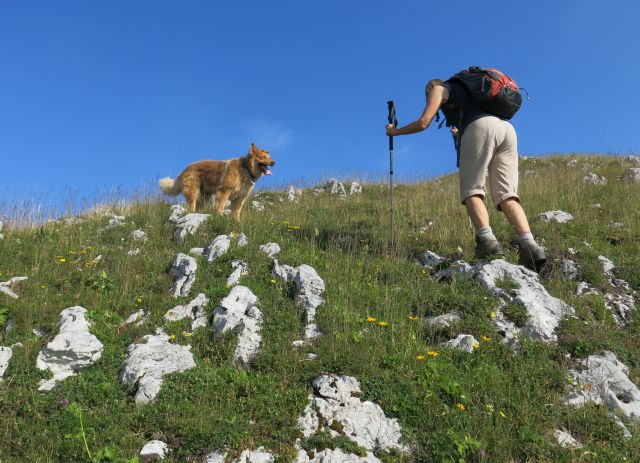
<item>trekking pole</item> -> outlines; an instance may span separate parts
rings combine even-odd
[[[390,167],[390,236],[391,248],[393,248],[395,240],[394,237],[394,193],[393,170],[393,137],[389,135]],[[393,125],[397,128],[398,122],[395,116],[395,108],[393,100],[387,102],[388,108],[388,123]]]

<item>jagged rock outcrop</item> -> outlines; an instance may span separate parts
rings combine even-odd
[[[400,426],[396,419],[387,418],[380,406],[372,402],[360,400],[361,392],[359,382],[354,377],[326,374],[318,377],[312,381],[313,393],[309,395],[309,402],[298,422],[304,437],[310,437],[322,428],[329,430],[332,436],[343,435],[368,451],[385,451],[398,450],[403,452],[409,449],[401,443],[402,435]]]
[[[548,211],[540,214],[537,216],[543,220],[543,221],[548,222],[554,221],[558,223],[566,223],[574,219],[570,213],[559,210],[554,211]]]
[[[281,250],[280,246],[276,243],[272,242],[269,242],[269,243],[262,245],[259,246],[259,250],[264,253],[270,258],[273,259]]]
[[[253,357],[259,352],[262,339],[260,333],[263,317],[262,313],[257,307],[258,300],[248,287],[242,286],[235,286],[214,311],[213,316],[212,328],[217,337],[228,332],[233,332],[237,334],[238,342],[234,353],[233,362],[237,365],[248,365]]]
[[[620,327],[626,327],[631,320],[636,309],[635,302],[635,293],[627,281],[617,278],[614,273],[615,265],[612,261],[601,254],[598,258],[602,266],[604,275],[608,280],[614,292],[608,292],[604,294],[604,298],[605,306],[612,311],[615,320]]]
[[[523,267],[511,264],[502,259],[497,259],[490,262],[478,264],[474,269],[474,278],[481,284],[507,303],[522,305],[527,311],[528,319],[522,327],[518,329],[518,334],[546,342],[555,342],[557,338],[555,330],[564,317],[575,314],[573,308],[558,298],[551,296],[540,282],[536,273]],[[518,287],[508,292],[500,288],[501,282],[508,282]]]
[[[606,405],[613,413],[621,413],[630,419],[640,423],[640,389],[628,378],[629,370],[617,357],[613,352],[606,351],[597,355],[592,355],[585,359],[578,361],[578,368],[569,370],[569,374],[573,381],[573,390],[565,400],[566,404],[574,406],[582,406],[589,402]]]
[[[215,260],[227,252],[230,247],[231,239],[229,235],[217,235],[213,240],[209,246],[205,248],[203,256],[207,262],[211,262]]]
[[[140,452],[140,459],[142,463],[154,463],[165,458],[170,450],[167,444],[162,441],[158,440],[152,440],[144,445]]]
[[[185,208],[179,205],[172,205],[170,209],[170,215],[168,219],[166,221],[175,225],[178,222],[182,216],[184,216],[187,212]]]
[[[206,311],[206,306],[209,301],[204,293],[199,293],[192,301],[185,305],[179,305],[167,311],[164,316],[165,320],[170,321],[178,321],[186,318],[190,321],[191,331],[194,331],[199,328],[207,325],[208,321]]]
[[[103,351],[103,344],[89,331],[91,324],[85,317],[86,309],[80,306],[75,306],[63,310],[60,315],[59,334],[41,350],[36,360],[37,367],[41,370],[48,370],[53,374],[53,378],[40,381],[38,390],[48,391],[54,388],[56,384],[79,371],[87,368],[100,359]]]
[[[323,295],[325,290],[325,286],[324,282],[313,267],[303,264],[295,268],[287,265],[280,265],[278,260],[274,260],[273,274],[278,278],[286,282],[293,282],[294,286],[294,304],[303,311],[303,317],[306,325],[304,340],[294,341],[294,345],[299,346],[318,337],[320,333],[315,321],[318,307],[324,303]]]
[[[142,338],[144,342],[139,344],[131,344],[127,349],[127,356],[120,369],[119,379],[122,384],[131,389],[136,389],[135,400],[137,404],[145,404],[154,400],[161,388],[165,375],[172,373],[185,371],[195,367],[195,363],[191,351],[191,346],[184,346],[172,343],[170,337],[158,327],[155,335],[147,335]]]
[[[183,241],[187,235],[194,235],[203,223],[210,218],[210,214],[190,213],[178,218],[175,222],[175,229],[173,237],[174,240],[179,243]]]
[[[28,279],[28,277],[14,277],[9,280],[4,282],[0,282],[0,293],[6,294],[8,296],[12,298],[16,299],[20,296],[15,292],[16,287],[18,287],[20,283]]]
[[[226,281],[226,286],[233,286],[237,285],[242,277],[248,273],[248,264],[241,260],[235,260],[231,262],[231,264],[233,271],[229,276]]]
[[[178,253],[171,262],[171,267],[168,273],[174,278],[174,283],[171,289],[171,293],[174,298],[188,296],[190,290],[195,280],[197,267],[195,259],[182,253]]]

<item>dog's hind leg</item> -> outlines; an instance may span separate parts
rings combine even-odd
[[[219,215],[223,215],[225,206],[229,198],[231,192],[227,189],[224,189],[216,191],[215,196],[215,212]]]

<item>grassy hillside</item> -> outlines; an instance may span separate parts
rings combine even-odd
[[[167,461],[198,462],[210,451],[226,448],[234,458],[244,449],[264,446],[277,454],[280,461],[291,461],[296,455],[293,445],[299,434],[296,421],[306,406],[310,381],[323,372],[354,375],[363,386],[363,399],[373,400],[391,417],[398,418],[412,455],[380,454],[382,461],[602,462],[639,461],[640,429],[627,425],[634,435],[629,441],[609,418],[605,407],[568,408],[561,403],[567,391],[569,357],[582,358],[607,348],[631,369],[629,379],[640,384],[640,318],[637,314],[628,328],[619,329],[599,297],[574,297],[576,283],[560,279],[553,264],[541,280],[550,293],[576,308],[577,316],[560,326],[557,346],[524,341],[520,354],[503,345],[490,318],[498,300],[473,281],[438,282],[414,262],[417,253],[429,250],[451,257],[460,246],[465,260],[473,262],[473,237],[457,192],[457,174],[422,183],[396,186],[396,249],[389,250],[388,185],[363,185],[363,193],[342,200],[305,191],[298,203],[280,202],[271,194],[274,204],[261,213],[247,208],[241,228],[250,241],[208,265],[199,258],[196,281],[188,298],[173,299],[169,293],[172,281],[167,271],[174,254],[209,244],[216,235],[229,232],[233,225],[228,217],[213,217],[179,245],[172,241],[174,227],[167,223],[170,205],[162,200],[133,204],[118,212],[126,216],[126,225],[105,229],[109,217],[90,216],[80,225],[49,224],[39,228],[3,230],[5,237],[0,243],[0,282],[15,276],[28,276],[15,300],[0,294],[0,325],[11,319],[15,329],[8,334],[0,327],[0,346],[19,342],[0,386],[0,462],[61,462],[100,461],[130,460],[150,438],[166,441],[174,450]],[[640,186],[616,180],[629,165],[617,157],[578,157],[578,166],[568,166],[569,156],[521,160],[521,196],[535,235],[547,249],[550,260],[574,248],[580,252],[573,259],[582,267],[585,280],[600,288],[608,284],[596,259],[601,254],[616,262],[618,276],[640,291]],[[203,292],[210,300],[209,313],[230,290],[224,284],[237,257],[249,263],[249,272],[241,282],[257,295],[264,318],[262,351],[248,372],[231,366],[235,337],[214,341],[208,328],[186,336],[187,322],[165,323],[163,313]],[[179,344],[191,344],[197,368],[168,376],[155,403],[136,407],[131,393],[118,382],[118,370],[125,357],[127,346],[163,325]],[[97,364],[59,384],[51,393],[37,392],[37,382],[50,374],[37,370],[35,360],[41,348],[57,334],[60,311],[75,305],[84,306],[105,351]],[[272,240],[281,245],[280,261],[290,265],[311,264],[326,283],[326,302],[317,313],[322,336],[313,345],[295,349],[290,343],[302,334],[304,325],[286,286],[273,279],[270,261],[257,247]],[[508,261],[517,262],[516,237],[502,216],[491,210],[493,230],[505,246]],[[445,313],[454,309],[461,311],[464,320],[445,332],[431,331],[420,318]],[[442,349],[437,345],[461,333],[472,333],[481,345],[473,354]],[[562,449],[551,436],[553,429],[567,428],[585,447],[575,450]],[[541,212],[560,209],[574,214],[569,224],[544,223],[534,217]],[[147,324],[119,329],[123,321],[141,307],[152,315]],[[610,179],[607,186],[584,185],[581,178],[589,171]],[[128,236],[134,229],[144,229],[150,241],[134,244]],[[305,445],[350,446],[322,436]],[[34,328],[46,330],[44,338],[31,334]],[[135,246],[142,251],[135,257],[126,253]],[[317,360],[307,360],[309,351],[318,354]]]

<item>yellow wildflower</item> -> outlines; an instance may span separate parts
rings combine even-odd
[[[506,414],[504,412],[500,411],[499,414],[502,418],[506,418]]]
[[[369,316],[368,318],[367,316],[367,321],[371,323],[375,322],[378,320],[374,317]]]
[[[438,356],[440,354],[436,351],[428,351],[427,353],[429,356],[434,357],[434,358]]]
[[[477,349],[481,346],[477,343],[473,343],[472,346],[473,349]]]
[[[66,262],[66,258],[62,257],[61,257],[57,260],[60,260],[58,261],[62,263]]]
[[[495,318],[496,314],[495,310],[494,312],[493,310],[490,314],[490,316],[492,319]]]
[[[409,315],[408,318],[409,320],[416,321],[420,319],[418,318],[420,317],[416,316]]]
[[[489,404],[486,407],[487,412],[492,413],[494,412],[494,408],[493,405]]]
[[[418,355],[417,354],[416,359],[420,361],[424,361],[426,358],[426,356],[424,355]]]
[[[176,338],[176,335],[175,334],[171,334],[173,335],[170,335],[170,338],[173,342]]]
[[[294,229],[292,230],[297,230],[301,228],[298,226],[294,226],[290,228]]]
[[[388,326],[388,322],[384,321],[380,321],[378,324],[379,326],[384,327]]]
[[[273,285],[274,283],[275,285],[276,281],[275,279],[271,279],[270,281]]]
[[[491,340],[491,338],[486,336],[484,336],[482,337],[483,341],[487,342]]]
[[[461,403],[456,403],[456,407],[462,411],[466,410],[465,409],[465,405]]]
[[[192,335],[192,333],[190,332],[185,332],[185,336],[187,337],[191,337]]]
[[[142,302],[143,301],[143,297],[139,296],[141,297],[137,297],[136,301],[138,304]]]

